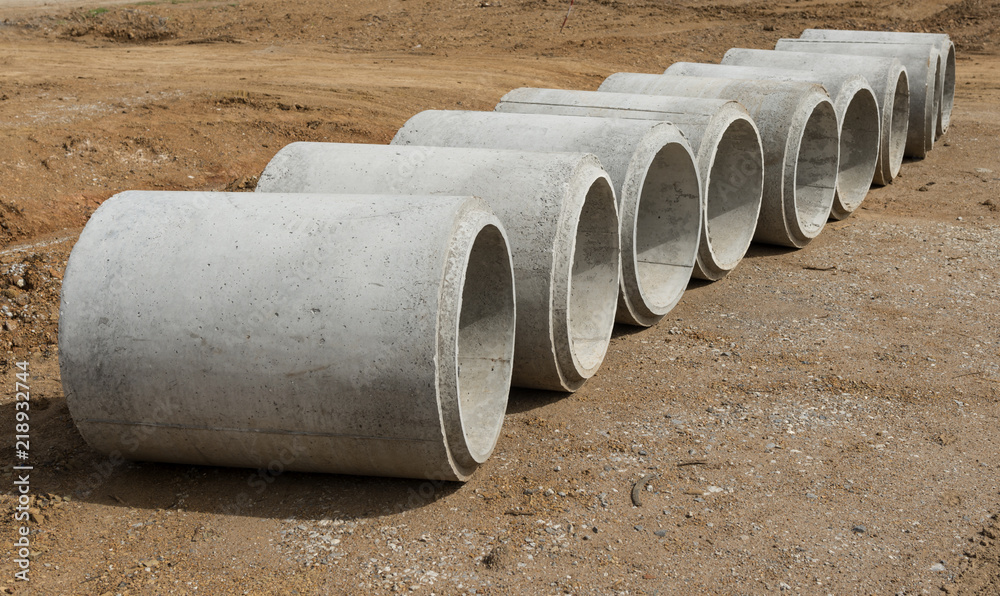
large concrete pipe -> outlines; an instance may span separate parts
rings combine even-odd
[[[496,107],[497,112],[550,114],[667,121],[676,125],[690,142],[696,154],[705,202],[705,213],[693,276],[701,279],[720,280],[740,262],[751,242],[760,210],[763,174],[763,160],[759,132],[744,107],[733,101],[549,89],[521,88],[508,93]]]
[[[909,90],[906,69],[896,58],[856,56],[839,56],[833,62],[824,55],[813,53],[735,48],[728,51],[720,62],[725,65],[758,66],[822,72],[827,76],[851,77],[858,74],[863,75],[870,84],[878,102],[881,119],[880,150],[873,182],[882,185],[889,184],[900,171],[906,140],[909,115]]]
[[[512,383],[516,386],[573,392],[597,371],[605,356],[614,324],[619,282],[619,226],[613,188],[596,155],[580,153],[535,153],[499,150],[300,142],[288,145],[274,157],[260,177],[257,189],[264,192],[303,192],[457,194],[480,196],[489,204],[509,233],[517,291],[517,322]]]
[[[672,65],[663,73],[669,75],[712,77],[736,79],[809,82],[822,84],[829,91],[840,125],[840,161],[831,217],[840,220],[846,218],[860,206],[870,188],[875,172],[880,144],[880,121],[878,104],[873,90],[864,77],[858,74],[843,75],[820,69],[813,71],[800,71],[778,68],[678,62]]]
[[[411,118],[397,133],[391,144],[568,152],[585,152],[597,155],[612,180],[617,198],[621,230],[621,276],[617,315],[618,322],[649,327],[659,320],[677,303],[688,284],[697,254],[703,213],[699,175],[691,147],[677,128],[669,123],[654,121],[469,111],[424,111]]]
[[[800,38],[805,39],[817,39],[841,41],[860,41],[926,43],[933,44],[940,52],[943,67],[938,71],[938,83],[941,99],[938,114],[936,137],[947,132],[954,103],[956,75],[956,61],[954,44],[948,34],[872,31],[850,31],[818,29],[805,29]]]
[[[759,127],[764,155],[764,183],[760,217],[754,236],[755,241],[801,248],[819,234],[830,216],[836,184],[839,159],[839,126],[836,113],[827,93],[821,86],[807,83],[624,73],[609,76],[599,88],[604,91],[732,99],[741,101]]]
[[[876,56],[896,58],[905,66],[908,76],[910,108],[905,155],[923,159],[933,146],[940,95],[937,83],[937,73],[941,63],[939,51],[934,46],[923,44],[835,41],[792,39],[780,39],[776,45],[776,50],[819,53],[831,62],[836,62],[831,56],[846,55]]]
[[[92,216],[72,251],[63,281],[59,339],[61,377],[70,413],[87,444],[116,458],[303,471],[464,480],[492,453],[504,418],[512,366],[515,314],[512,266],[504,228],[482,200],[468,197],[354,196],[178,192],[125,192],[109,199]]]

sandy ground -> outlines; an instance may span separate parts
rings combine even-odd
[[[68,8],[79,7],[83,4],[78,0],[5,0],[4,11],[12,11],[16,9],[30,9],[30,12],[36,14],[43,12],[47,9],[60,10]],[[98,7],[105,7],[121,5],[134,5],[138,3],[127,0],[106,0],[94,5]]]
[[[844,594],[997,593],[1000,589],[1000,547],[993,517],[1000,509],[1000,349],[997,266],[1000,255],[1000,57],[997,45],[1000,3],[985,1],[836,1],[678,3],[577,1],[562,32],[567,3],[550,0],[339,2],[265,0],[114,2],[13,0],[0,5],[0,348],[5,391],[0,392],[0,441],[7,456],[0,491],[0,591],[29,594],[415,593]],[[958,87],[952,127],[925,160],[904,162],[903,175],[889,187],[873,189],[857,214],[828,228],[803,251],[756,245],[732,276],[713,284],[693,283],[677,308],[651,330],[619,327],[600,373],[573,396],[514,389],[497,452],[467,484],[118,462],[90,450],[73,427],[59,383],[57,336],[59,283],[73,242],[100,201],[124,189],[252,190],[265,163],[286,143],[299,140],[386,143],[405,120],[424,108],[489,110],[510,88],[529,86],[593,89],[613,71],[659,72],[674,61],[717,61],[730,46],[767,48],[812,26],[949,32],[958,44]],[[31,582],[14,581],[14,392],[18,362],[28,362],[33,403],[31,435]],[[656,474],[635,507],[630,491],[647,474]]]

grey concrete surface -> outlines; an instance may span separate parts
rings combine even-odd
[[[833,40],[838,41],[861,41],[927,43],[933,44],[940,52],[943,67],[938,72],[938,85],[941,96],[937,120],[936,137],[947,132],[954,103],[956,68],[955,46],[948,34],[902,32],[837,30],[820,29],[805,29],[800,36],[801,39]]]
[[[690,142],[696,153],[705,202],[705,208],[698,254],[693,273],[696,278],[717,281],[733,270],[742,259],[752,239],[760,210],[763,182],[763,158],[759,131],[744,107],[734,101],[551,89],[522,88],[507,93],[496,107],[497,112],[552,114],[613,118],[662,120],[675,124]]]
[[[468,111],[424,111],[411,118],[396,134],[391,144],[454,147],[471,147],[552,152],[587,152],[597,156],[612,180],[617,198],[621,230],[621,274],[617,322],[648,327],[661,319],[680,299],[690,279],[697,254],[703,214],[701,187],[695,157],[688,142],[674,125],[657,121],[569,116]]]
[[[864,76],[874,91],[879,107],[881,126],[879,155],[873,181],[881,185],[889,184],[899,172],[904,154],[909,116],[909,92],[906,68],[895,58],[838,55],[837,61],[831,61],[821,54],[801,52],[733,48],[729,50],[721,60],[722,65],[761,66],[799,70],[810,70],[820,68],[829,76],[853,77],[859,74]]]
[[[128,459],[288,470],[464,480],[491,454],[503,423],[512,368],[515,310],[512,263],[503,226],[482,200],[470,197],[424,196],[355,196],[133,191],[113,196],[94,213],[73,249],[63,280],[59,339],[61,376],[70,412],[85,441],[103,453]]]
[[[475,195],[485,199],[509,232],[517,292],[517,323],[512,382],[516,386],[562,391],[575,391],[598,370],[606,354],[615,320],[619,282],[619,224],[613,186],[596,155],[580,153],[544,153],[482,149],[323,143],[293,143],[279,151],[262,173],[256,190],[263,192],[372,193]]]
[[[839,160],[839,126],[835,110],[824,87],[810,83],[750,80],[629,73],[616,73],[607,78],[599,89],[603,91],[660,95],[681,95],[710,99],[733,99],[743,104],[759,127],[764,157],[764,182],[760,215],[754,237],[754,241],[794,247],[803,247],[821,232],[830,215],[836,185]]]
[[[932,148],[935,137],[941,93],[938,83],[938,72],[941,67],[941,53],[932,45],[917,43],[809,40],[802,39],[781,39],[776,43],[775,50],[819,53],[832,62],[831,56],[844,55],[878,56],[898,59],[907,69],[909,89],[909,117],[905,155],[923,159]]]
[[[713,77],[738,79],[811,82],[823,85],[831,96],[840,126],[840,161],[831,217],[838,220],[846,218],[860,206],[870,188],[877,164],[881,136],[879,108],[873,90],[864,77],[858,74],[846,75],[821,67],[809,71],[757,66],[724,65],[680,62],[670,66],[664,73],[669,75]]]

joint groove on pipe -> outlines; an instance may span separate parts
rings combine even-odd
[[[774,81],[753,81],[723,78],[617,73],[607,78],[599,89],[605,91],[659,95],[684,95],[692,97],[737,100],[747,108],[760,130],[765,164],[782,164],[764,169],[763,199],[754,241],[797,247],[803,247],[820,233],[829,217],[833,202],[839,161],[839,128],[836,113],[827,93],[821,86],[807,83]]]
[[[759,130],[746,110],[735,101],[569,90],[521,88],[508,93],[496,107],[496,111],[505,113],[585,116],[615,119],[641,119],[665,121],[675,124],[690,142],[696,156],[704,201],[704,215],[693,276],[715,281],[725,276],[741,261],[752,239],[760,210],[763,181],[763,158]]]
[[[608,347],[614,323],[619,283],[619,224],[613,187],[597,156],[581,153],[540,153],[485,149],[322,143],[292,143],[278,152],[261,175],[258,192],[384,193],[474,195],[483,198],[508,230],[517,288],[517,320],[512,385],[560,391],[575,391],[598,370]]]
[[[62,289],[59,363],[70,412],[85,440],[97,450],[129,459],[265,468],[279,463],[286,470],[464,480],[492,453],[504,418],[514,351],[515,300],[511,259],[503,226],[480,198],[439,196],[350,196],[179,192],[124,192],[106,201],[91,218],[71,254]]]
[[[596,154],[611,177],[618,198],[622,241],[622,274],[617,315],[618,322],[635,325],[650,326],[660,319],[678,302],[688,283],[697,254],[703,206],[698,172],[690,145],[676,127],[664,122],[550,115],[463,111],[426,111],[413,116],[396,134],[391,144],[504,149],[535,151],[581,151]]]

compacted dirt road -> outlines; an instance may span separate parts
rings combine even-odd
[[[0,592],[31,594],[579,593],[584,594],[971,594],[1000,592],[1000,459],[1000,288],[1000,53],[1000,3],[991,0],[684,2],[576,1],[563,30],[568,2],[545,0],[339,2],[254,0],[53,1],[15,0],[0,4],[0,440],[4,447],[0,491]],[[466,485],[114,461],[83,443],[69,416],[59,381],[57,335],[60,280],[73,243],[95,207],[125,189],[252,190],[263,166],[286,143],[301,140],[386,143],[409,116],[428,108],[489,110],[506,91],[521,86],[593,89],[615,71],[659,72],[674,61],[717,61],[730,46],[762,48],[816,26],[949,32],[958,45],[958,86],[952,127],[925,160],[904,163],[902,176],[889,187],[872,189],[862,209],[799,251],[757,245],[733,275],[715,284],[693,283],[678,307],[651,330],[618,328],[602,371],[573,396],[514,389],[497,452]],[[32,399],[30,582],[16,581],[15,395],[17,362],[27,362]],[[636,482],[652,473],[648,487],[631,496]]]

